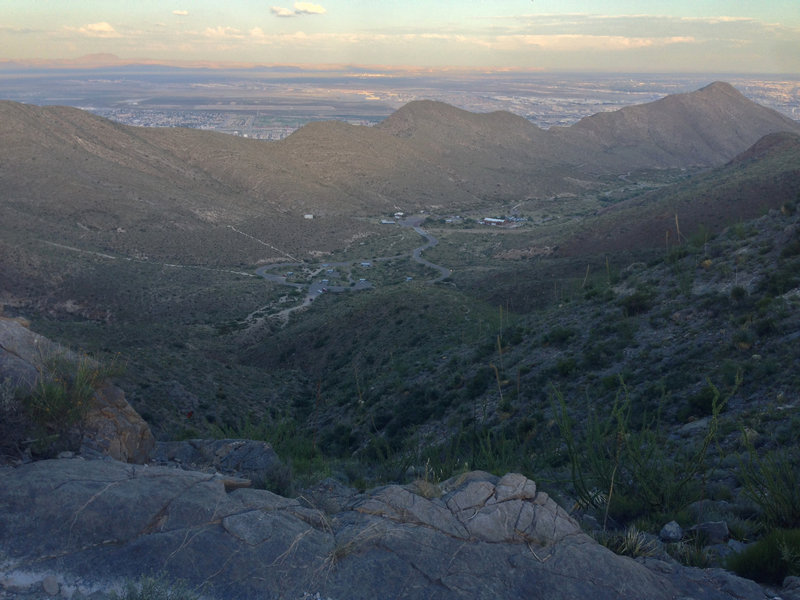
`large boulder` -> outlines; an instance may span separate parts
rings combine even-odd
[[[97,389],[83,424],[83,438],[81,448],[82,454],[91,451],[98,452],[120,461],[141,464],[148,462],[151,453],[155,446],[155,439],[148,425],[126,400],[124,392],[117,386],[106,383]]]
[[[32,389],[47,359],[55,355],[63,355],[69,358],[77,358],[73,353],[44,337],[29,330],[27,326],[27,322],[21,319],[14,319],[0,316],[0,382],[4,387],[28,390]]]
[[[668,599],[676,598],[764,600],[759,586],[723,572],[689,569],[659,561],[649,565],[615,555],[580,531],[575,522],[531,481],[517,474],[499,478],[483,473],[470,473],[419,493],[420,486],[387,486],[361,494],[330,482],[316,487],[310,498],[291,500],[264,490],[245,488],[228,491],[221,475],[157,466],[137,466],[109,460],[66,459],[42,461],[0,469],[0,582],[57,582],[63,589],[106,590],[144,574],[164,573],[168,579],[181,580],[210,598],[308,598],[509,599],[519,598]],[[335,493],[335,501],[325,502],[326,488]]]
[[[61,365],[72,365],[76,370],[79,363],[94,365],[91,361],[30,330],[23,320],[0,317],[0,420],[7,431],[2,431],[5,444],[0,442],[0,455],[9,454],[18,459],[30,444],[29,437],[35,433],[32,423],[26,421],[20,398],[32,392],[41,377],[47,377],[55,360]],[[122,390],[106,381],[99,386],[90,401],[84,421],[67,433],[79,440],[76,446],[81,452],[95,454],[99,453],[121,461],[140,463],[147,462],[155,442],[149,426],[128,403]]]
[[[290,470],[280,459],[270,444],[263,441],[240,439],[192,439],[180,441],[157,442],[152,454],[152,461],[159,464],[177,466],[184,469],[213,473],[217,472],[250,480],[257,487],[284,490],[290,486]]]

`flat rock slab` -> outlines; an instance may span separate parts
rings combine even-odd
[[[128,578],[159,573],[184,582],[207,597],[231,599],[324,597],[333,599],[416,598],[517,598],[670,599],[674,598],[763,600],[764,594],[756,584],[722,573],[655,563],[648,565],[612,553],[581,532],[576,523],[531,481],[519,475],[493,476],[476,472],[441,484],[439,498],[414,494],[412,486],[388,486],[346,497],[346,488],[329,484],[315,490],[314,497],[328,512],[307,501],[284,498],[260,489],[227,490],[221,476],[165,467],[132,465],[111,460],[61,459],[0,468],[0,581],[13,582],[38,577],[52,589],[57,580],[63,589],[110,589]],[[336,501],[325,503],[325,490],[331,488]]]

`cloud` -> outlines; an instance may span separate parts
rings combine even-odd
[[[173,10],[172,13],[173,15],[180,16],[188,16],[189,14],[190,13],[186,10]]]
[[[282,17],[292,17],[296,16],[294,11],[288,8],[273,6],[270,10],[275,16]]]
[[[295,13],[300,14],[326,14],[326,9],[320,5],[309,2],[295,2],[294,5]]]
[[[29,28],[18,28],[14,27],[0,26],[0,34],[23,34],[40,33],[40,30]]]
[[[289,17],[294,17],[304,15],[315,15],[324,14],[328,11],[321,5],[309,2],[294,2],[293,9],[277,6],[272,6],[270,9],[273,15],[284,18]]]
[[[219,39],[240,39],[244,37],[241,32],[241,31],[235,28],[223,26],[216,27],[207,27],[203,33],[204,36],[208,38]]]
[[[711,24],[728,23],[737,23],[741,22],[752,23],[757,23],[757,20],[747,17],[715,16],[717,17],[681,17],[680,20],[690,22],[702,22]]]
[[[121,37],[112,25],[107,22],[101,22],[95,23],[88,24],[82,27],[78,28],[78,32],[88,37],[105,38],[114,38]]]
[[[648,37],[635,37],[612,35],[560,34],[562,35],[538,35],[502,36],[498,38],[499,46],[507,44],[513,46],[523,45],[534,46],[547,50],[563,52],[588,51],[615,51],[667,46],[677,44],[689,44],[696,43],[696,39],[690,36]]]

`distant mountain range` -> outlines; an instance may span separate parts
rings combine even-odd
[[[800,123],[752,102],[726,83],[717,82],[700,90],[585,118],[571,127],[544,130],[509,112],[474,114],[432,100],[411,102],[374,127],[354,126],[339,122],[312,122],[281,142],[262,142],[198,130],[127,127],[73,108],[0,102],[0,220],[10,237],[39,237],[101,250],[201,264],[247,264],[282,257],[262,245],[230,244],[232,225],[288,253],[302,256],[310,250],[330,250],[368,226],[353,219],[401,210],[458,211],[499,202],[576,195],[594,187],[600,181],[639,169],[719,167],[743,153],[756,159],[764,151],[752,146],[765,136],[781,132],[800,134]]]

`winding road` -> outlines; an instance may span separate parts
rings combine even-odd
[[[373,288],[370,282],[363,279],[354,282],[348,278],[351,285],[347,286],[328,285],[326,280],[316,280],[309,284],[291,282],[287,281],[287,275],[278,275],[273,273],[307,265],[301,262],[291,262],[262,266],[255,271],[257,275],[276,284],[288,286],[298,290],[307,290],[303,302],[258,319],[256,314],[263,313],[263,309],[253,312],[246,320],[253,325],[255,321],[261,321],[266,318],[278,318],[286,323],[291,313],[309,306],[317,296],[326,292],[338,293]],[[437,245],[439,240],[420,226],[426,217],[418,215],[398,221],[397,224],[402,227],[410,227],[425,239],[425,244],[412,250],[409,257],[414,261],[437,272],[438,276],[425,282],[429,284],[435,284],[450,276],[452,270],[429,261],[421,256],[424,251]],[[324,271],[334,270],[338,267],[351,267],[361,264],[387,261],[405,257],[405,253],[400,255],[386,256],[370,259],[323,263],[310,275],[314,279]]]

